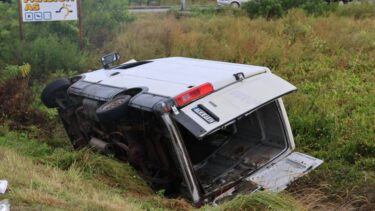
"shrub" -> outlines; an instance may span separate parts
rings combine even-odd
[[[353,17],[357,19],[361,19],[365,18],[374,17],[375,15],[375,4],[373,3],[363,1],[360,4],[354,3],[348,5],[344,5],[337,8],[336,14],[339,16],[346,16]]]
[[[0,59],[0,66],[3,67],[8,64],[22,63],[14,61],[18,59],[19,41],[18,33],[17,12],[16,7],[13,5],[1,2],[0,3]]]
[[[25,52],[23,55],[23,61],[30,63],[33,68],[31,75],[33,79],[37,79],[46,78],[50,74],[60,69],[67,71],[68,70],[80,70],[84,68],[86,64],[86,54],[81,52],[78,46],[66,39],[62,39],[55,36],[49,36],[45,37],[40,37],[36,38],[33,42],[28,44],[25,48]]]
[[[103,1],[103,0],[86,0],[82,1],[83,15],[83,24],[85,36],[93,46],[91,47],[102,47],[104,43],[115,36],[116,32],[120,28],[122,23],[133,20],[133,17],[128,15],[127,10],[128,1],[118,0]]]
[[[282,7],[281,2],[280,0],[254,0],[248,2],[244,4],[244,8],[247,12],[250,17],[253,18],[261,16],[267,18],[267,19],[274,18],[278,18],[283,16],[284,11]]]
[[[301,8],[306,11],[307,14],[317,16],[323,15],[328,12],[331,11],[335,10],[337,4],[326,4],[328,3],[324,0],[308,0],[310,1],[305,1],[305,3],[301,4],[300,8]]]
[[[24,118],[24,114],[28,112],[31,99],[29,91],[27,89],[28,85],[27,76],[30,70],[30,65],[26,64],[22,66],[8,65],[4,69],[0,69],[0,101],[2,102],[0,106],[0,119],[4,118],[9,117],[16,119]]]
[[[288,12],[288,10],[295,8],[300,8],[304,10],[307,14],[312,15],[322,15],[327,12],[332,10],[336,6],[333,4],[329,5],[325,0],[270,0],[253,0],[245,3],[243,7],[251,18],[260,17],[264,17],[268,19],[273,18],[279,18]]]
[[[311,27],[307,24],[304,23],[306,19],[306,17],[304,13],[301,9],[293,9],[288,12],[288,15],[284,18],[283,22],[285,27],[283,32],[288,36],[289,40],[289,44],[294,44],[299,38],[300,40],[304,39],[311,30]]]

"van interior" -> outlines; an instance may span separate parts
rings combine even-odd
[[[277,101],[274,101],[247,115],[240,117],[233,123],[207,136],[200,140],[195,138],[192,134],[181,126],[180,128],[186,147],[199,181],[206,192],[212,191],[216,188],[227,183],[241,178],[260,168],[288,149],[288,143],[282,120],[281,118]]]

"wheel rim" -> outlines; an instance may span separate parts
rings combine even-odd
[[[106,111],[115,108],[124,103],[128,100],[124,98],[118,98],[116,99],[115,99],[107,103],[108,104],[103,105],[102,110]]]

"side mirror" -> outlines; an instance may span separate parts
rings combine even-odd
[[[110,66],[110,64],[115,62],[119,60],[120,58],[120,57],[119,53],[110,53],[106,55],[105,55],[101,58],[101,62],[103,66],[104,69],[108,69]]]

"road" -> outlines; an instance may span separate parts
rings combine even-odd
[[[138,13],[153,13],[166,12],[171,9],[169,8],[171,7],[165,6],[153,6],[151,7],[133,7],[128,9],[129,12]]]

